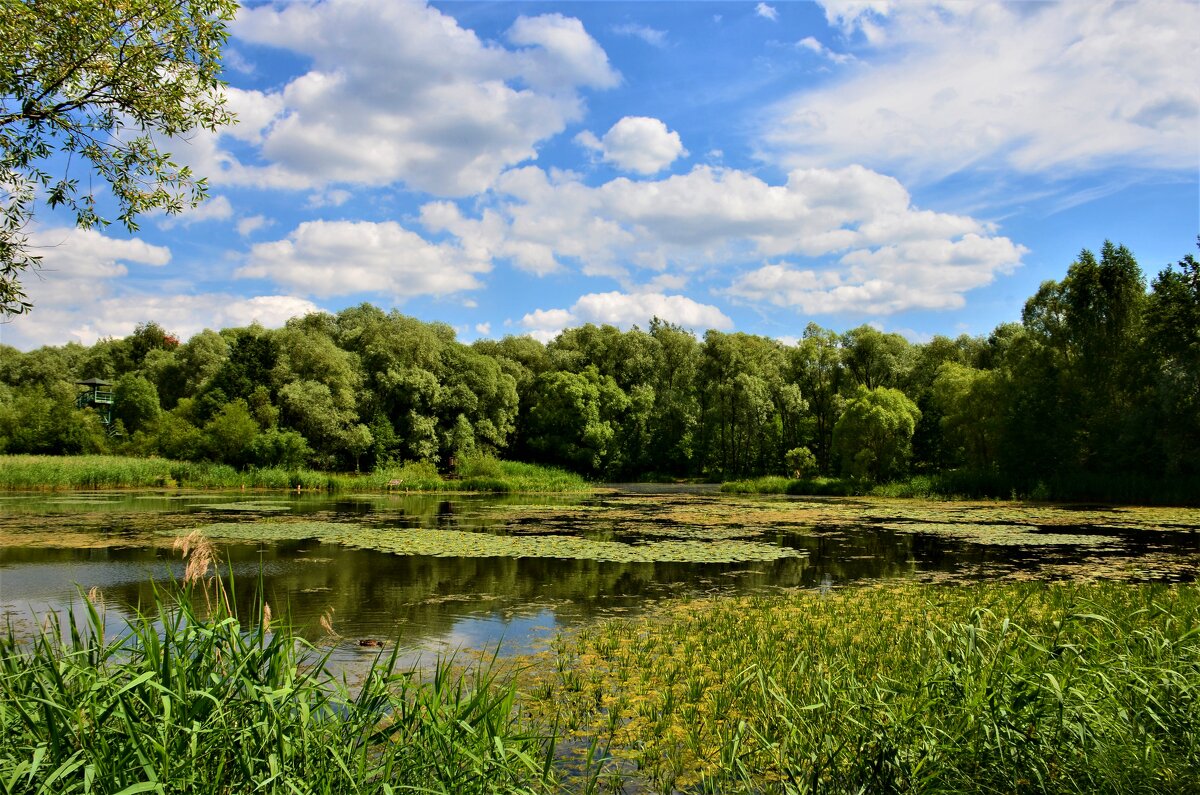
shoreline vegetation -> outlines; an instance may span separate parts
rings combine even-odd
[[[329,668],[321,650],[304,642],[260,600],[249,617],[232,616],[221,581],[203,577],[158,598],[121,636],[105,638],[103,594],[89,593],[81,623],[52,624],[33,642],[0,637],[0,780],[9,792],[237,791],[271,781],[270,791],[388,793],[412,787],[429,792],[803,792],[1194,792],[1200,776],[1200,589],[1194,584],[1039,583],[933,587],[901,583],[740,598],[675,598],[637,617],[610,619],[560,636],[546,653],[509,660],[488,656],[466,665],[442,658],[429,670],[398,670],[394,645],[350,684]]]
[[[768,495],[910,498],[939,500],[988,499],[1041,502],[1089,502],[1110,504],[1200,506],[1200,478],[1165,479],[1127,474],[1119,476],[1075,474],[1039,481],[1030,489],[1021,489],[992,473],[951,472],[916,476],[879,484],[851,478],[816,477],[796,478],[770,476],[723,482],[720,489],[723,493],[747,495],[761,494]]]
[[[555,467],[501,460],[484,454],[464,455],[451,474],[442,474],[429,462],[413,462],[382,468],[370,473],[335,473],[309,469],[272,467],[238,469],[225,464],[113,455],[0,455],[0,490],[46,490],[152,488],[291,490],[353,493],[398,491],[441,493],[589,493],[601,486],[574,473]],[[1200,504],[1200,480],[1163,480],[1140,477],[1072,477],[1038,483],[1031,492],[1021,492],[990,474],[942,473],[877,484],[851,478],[766,476],[720,483],[719,491],[730,494],[933,499],[937,500],[1002,499],[1042,502],[1090,501],[1099,503],[1194,506]],[[636,482],[669,483],[677,481],[660,479]]]
[[[463,457],[452,475],[441,475],[431,463],[411,463],[381,468],[369,473],[334,473],[307,469],[271,467],[239,469],[220,463],[177,461],[171,459],[100,455],[60,456],[48,455],[0,455],[0,490],[53,490],[143,488],[239,489],[344,492],[380,492],[391,491],[512,493],[517,492],[589,492],[594,487],[581,476],[553,467],[499,460],[482,454]]]
[[[1192,254],[1160,271],[1150,285],[1130,250],[1106,241],[1098,255],[1083,249],[1060,281],[1046,281],[1025,304],[1019,322],[1003,323],[985,336],[936,336],[922,343],[864,325],[841,332],[810,323],[782,339],[744,333],[698,332],[653,317],[646,328],[588,324],[564,330],[548,343],[523,335],[462,343],[451,328],[366,304],[293,318],[276,330],[256,325],[199,332],[186,341],[150,320],[123,338],[21,351],[0,344],[0,453],[34,455],[110,454],[229,465],[221,476],[181,470],[163,476],[241,486],[241,472],[258,472],[263,487],[341,489],[395,479],[398,462],[422,462],[410,478],[440,489],[461,478],[459,462],[490,457],[562,468],[594,483],[667,479],[749,483],[729,489],[808,494],[868,494],[1197,505],[1200,496],[1200,264]],[[545,488],[541,474],[503,472],[497,464],[479,476],[478,487]],[[354,477],[316,473],[372,472]]]

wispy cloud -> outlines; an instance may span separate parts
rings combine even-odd
[[[1114,166],[1196,170],[1196,132],[1200,123],[1200,88],[1191,61],[1178,56],[1192,45],[1190,33],[1200,28],[1200,5],[1188,0],[1145,0],[1141,1],[1031,4],[989,3],[864,4],[830,5],[831,19],[849,33],[866,32],[867,45],[857,51],[859,59],[879,68],[850,73],[845,79],[800,92],[780,103],[765,135],[766,155],[788,167],[859,163],[900,176],[907,181],[927,182],[970,169],[1014,169],[1021,173],[1076,174]],[[798,45],[824,55],[829,50],[815,39],[804,39]]]
[[[655,47],[666,47],[666,32],[648,26],[632,23],[613,25],[610,29],[614,34],[638,38]]]

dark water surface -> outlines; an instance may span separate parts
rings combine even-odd
[[[992,578],[1110,577],[1133,580],[1195,580],[1200,569],[1200,511],[917,502],[731,497],[702,489],[662,490],[640,485],[591,496],[384,495],[343,497],[253,493],[79,493],[0,496],[0,610],[16,627],[33,627],[46,610],[79,609],[81,591],[98,588],[113,624],[120,624],[136,605],[152,603],[154,589],[182,576],[183,562],[171,543],[197,526],[216,536],[221,526],[268,522],[318,522],[383,534],[419,530],[424,538],[461,537],[463,531],[532,540],[555,535],[651,550],[664,541],[700,543],[718,559],[726,542],[749,542],[777,559],[724,562],[664,560],[617,562],[580,557],[460,556],[451,545],[437,555],[396,554],[315,540],[217,542],[224,572],[231,571],[238,602],[248,607],[260,575],[275,616],[286,615],[312,640],[334,642],[343,659],[371,653],[358,645],[363,639],[397,641],[407,650],[478,650],[529,651],[564,627],[640,609],[652,601],[675,595],[769,592],[797,588],[827,589],[872,580],[915,578],[936,582]],[[340,637],[331,640],[318,623],[326,615]]]

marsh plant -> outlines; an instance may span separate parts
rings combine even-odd
[[[272,616],[268,605],[260,600],[250,621],[244,621],[229,608],[236,602],[208,567],[210,551],[201,538],[188,541],[188,576],[175,593],[156,592],[155,601],[113,639],[105,639],[103,607],[97,592],[85,601],[82,621],[69,612],[63,627],[55,616],[32,641],[19,638],[11,627],[0,643],[0,791],[7,793],[251,793],[538,792],[549,786],[549,739],[521,732],[514,719],[515,689],[495,680],[486,666],[465,674],[443,660],[423,674],[398,670],[395,649],[376,658],[364,675],[351,682],[332,673],[327,658]]]
[[[608,622],[559,639],[552,668],[535,671],[528,686],[555,725],[563,727],[577,749],[587,749],[596,781],[618,781],[654,792],[847,793],[950,792],[1061,793],[1189,793],[1200,791],[1200,595],[1196,585],[1168,587],[1105,584],[948,587],[912,586],[807,592],[786,596],[683,600],[642,617]]]

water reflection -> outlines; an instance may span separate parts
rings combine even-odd
[[[531,650],[565,626],[632,611],[671,595],[764,592],[788,588],[813,588],[825,593],[848,583],[897,577],[978,576],[1079,560],[1081,552],[1069,546],[1032,550],[1020,546],[992,547],[934,535],[908,533],[864,523],[801,524],[786,521],[789,503],[778,501],[772,525],[754,529],[756,539],[801,551],[803,556],[753,563],[621,563],[547,558],[399,556],[311,541],[220,545],[224,573],[231,574],[239,609],[249,611],[259,577],[276,616],[285,615],[311,640],[322,640],[321,615],[329,615],[340,637],[337,654],[348,659],[365,654],[358,644],[364,639],[398,639],[405,649],[448,653],[460,648],[483,649],[502,643],[506,652]],[[5,498],[0,503],[0,607],[13,622],[32,625],[43,612],[79,603],[81,589],[100,588],[115,621],[154,599],[154,588],[182,576],[182,563],[170,546],[171,534],[216,521],[249,521],[286,515],[365,524],[373,527],[438,528],[494,533],[559,532],[606,540],[626,539],[640,531],[660,537],[716,528],[744,528],[751,519],[730,509],[716,494],[671,495],[673,515],[657,500],[644,494],[579,497],[463,497],[427,496],[329,497],[309,495],[173,494],[102,494]],[[1135,554],[1148,554],[1172,545],[1195,553],[1200,536],[1140,532],[1126,541]],[[1185,569],[1176,569],[1177,577],[1195,577]]]

